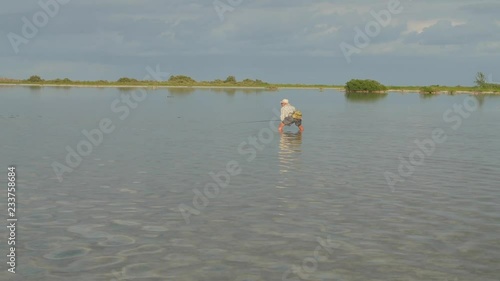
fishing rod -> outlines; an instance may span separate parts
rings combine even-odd
[[[281,122],[281,120],[277,119],[273,119],[271,120],[267,120],[251,121],[239,122],[235,123],[223,124],[224,125],[231,125],[242,124],[255,123],[266,122],[277,121]]]

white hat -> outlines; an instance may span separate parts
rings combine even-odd
[[[288,104],[289,102],[289,100],[288,99],[284,99],[280,102],[283,103]]]

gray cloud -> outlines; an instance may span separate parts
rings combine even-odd
[[[411,1],[401,0],[402,14],[393,15],[389,26],[383,27],[378,35],[370,39],[371,44],[358,54],[351,64],[347,64],[338,45],[343,42],[354,44],[355,28],[364,29],[367,23],[374,21],[372,14],[386,8],[389,1],[374,2],[369,0],[343,1],[302,1],[294,0],[258,1],[242,0],[240,5],[224,14],[224,21],[220,21],[212,1],[152,0],[90,0],[86,1],[69,1],[28,44],[20,46],[21,52],[15,55],[6,36],[10,32],[21,34],[23,16],[30,18],[41,8],[35,2],[23,1],[8,2],[0,13],[0,58],[11,63],[0,65],[3,75],[24,78],[36,70],[43,71],[42,76],[64,77],[72,74],[74,79],[102,75],[102,79],[112,79],[125,75],[140,75],[147,64],[162,63],[169,64],[172,72],[197,75],[202,79],[211,79],[213,73],[254,76],[266,80],[260,73],[269,73],[270,78],[291,82],[302,72],[301,82],[308,83],[327,76],[319,71],[341,74],[343,70],[350,69],[349,75],[361,74],[379,76],[381,65],[373,65],[373,72],[367,72],[366,62],[385,64],[413,64],[419,61],[434,61],[440,57],[456,56],[455,65],[470,59],[498,53],[500,26],[498,19],[500,4],[492,2],[477,3],[473,0]],[[430,67],[413,68],[423,76],[427,77]],[[305,66],[290,65],[289,59],[301,62]],[[396,75],[387,73],[385,80],[398,79]],[[461,72],[453,77],[468,77],[470,73]],[[485,69],[492,68],[485,59],[482,63]],[[93,67],[101,69],[93,73],[86,72]],[[282,64],[283,68],[270,64]],[[414,76],[415,81],[423,80]],[[458,66],[453,71],[460,71]]]
[[[426,28],[422,32],[418,34],[414,32],[405,38],[405,42],[412,43],[416,43],[426,45],[437,45],[441,46],[448,45],[475,45],[482,42],[500,42],[500,26],[498,26],[492,21],[469,22],[464,24],[455,25],[449,20],[441,20],[430,27]]]

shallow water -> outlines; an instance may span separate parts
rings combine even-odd
[[[500,96],[472,97],[465,95],[427,97],[414,93],[361,98],[330,90],[281,90],[277,92],[204,90],[150,90],[144,100],[134,103],[134,90],[69,88],[1,87],[0,92],[0,122],[3,168],[15,163],[18,172],[17,209],[17,274],[0,273],[0,280],[292,280],[480,280],[498,280],[500,273]],[[297,128],[288,126],[282,136],[276,133],[276,111],[282,98],[287,98],[303,112],[305,132],[297,135]],[[82,130],[95,131],[106,117],[115,129],[85,148]],[[75,165],[71,172],[64,172],[61,183],[52,166],[56,162],[66,166],[67,149],[75,150],[86,152],[80,162],[70,157]],[[386,180],[387,171],[403,179],[391,187]],[[435,129],[441,129],[443,142],[430,144]],[[0,207],[7,213],[6,192],[2,192]],[[464,112],[443,114],[465,103]],[[8,252],[5,239],[0,245],[3,254]],[[428,144],[419,152],[416,140]],[[407,166],[398,173],[401,161]]]

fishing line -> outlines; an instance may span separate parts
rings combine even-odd
[[[235,123],[223,124],[221,126],[231,125],[242,124],[256,123],[265,122],[269,122],[273,121],[277,122],[277,121],[281,122],[281,120],[277,119],[273,119],[271,120],[267,120],[251,121],[239,122]]]

